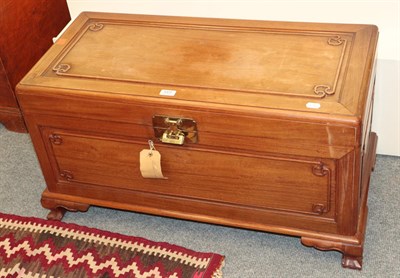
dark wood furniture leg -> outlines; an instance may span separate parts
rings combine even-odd
[[[16,99],[14,95],[14,92],[8,78],[8,75],[4,67],[1,57],[0,58],[0,121],[8,130],[18,132],[27,132],[27,131],[20,109],[18,108],[18,104]]]
[[[19,110],[20,109],[6,108],[1,108],[0,106],[0,123],[2,123],[6,129],[16,132],[24,133],[28,132],[24,122],[22,115]]]
[[[1,32],[0,39],[0,121],[8,130],[18,132],[27,132],[23,117],[16,99],[14,90],[16,85],[21,79],[40,58],[52,45],[52,38],[58,35],[58,34],[70,20],[69,12],[66,0],[59,0],[55,1],[45,0],[20,0],[16,1],[10,0],[0,0],[0,28]]]

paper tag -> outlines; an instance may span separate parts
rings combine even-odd
[[[319,103],[312,102],[308,102],[306,105],[307,108],[314,109],[319,109],[321,106],[321,104]]]
[[[160,91],[160,95],[165,96],[175,96],[176,92],[176,90],[171,90],[163,89]]]
[[[141,173],[144,178],[150,178],[167,179],[167,178],[163,176],[161,168],[161,154],[157,151],[153,149],[145,149],[140,152],[140,169]]]

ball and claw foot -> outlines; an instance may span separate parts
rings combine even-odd
[[[50,220],[61,221],[66,211],[66,209],[61,207],[56,207],[58,208],[51,209],[47,216],[47,219]]]
[[[342,260],[342,265],[344,268],[348,268],[352,269],[361,270],[362,268],[362,257],[351,256],[343,255]]]

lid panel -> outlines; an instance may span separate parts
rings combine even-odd
[[[151,26],[145,23],[128,23],[96,22],[88,25],[56,62],[53,66],[53,70],[57,75],[84,78],[178,86],[270,94],[279,94],[312,97],[323,97],[327,94],[334,94],[338,83],[338,79],[346,64],[344,59],[351,37],[318,32],[280,32],[269,30],[245,30],[226,27],[206,29],[198,26],[187,27],[166,25]]]
[[[122,99],[144,99],[151,102],[160,101],[180,106],[225,108],[246,113],[250,110],[285,117],[298,113],[296,117],[312,119],[316,117],[358,125],[363,114],[371,81],[374,75],[374,63],[378,33],[376,27],[371,25],[306,23],[217,19],[98,13],[83,13],[70,26],[63,35],[20,83],[19,91],[32,90],[39,94],[46,89],[97,98],[101,96]],[[165,91],[174,92],[170,95],[161,94]]]

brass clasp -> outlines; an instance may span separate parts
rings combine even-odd
[[[163,143],[168,143],[180,145],[183,145],[185,139],[185,135],[183,131],[179,129],[182,122],[183,121],[179,118],[175,119],[176,118],[165,118],[165,123],[168,127],[166,131],[164,132],[162,137],[161,140]]]
[[[171,144],[182,145],[186,142],[197,143],[197,129],[196,122],[192,119],[173,117],[157,115],[153,117],[153,125],[155,136],[162,142]]]

